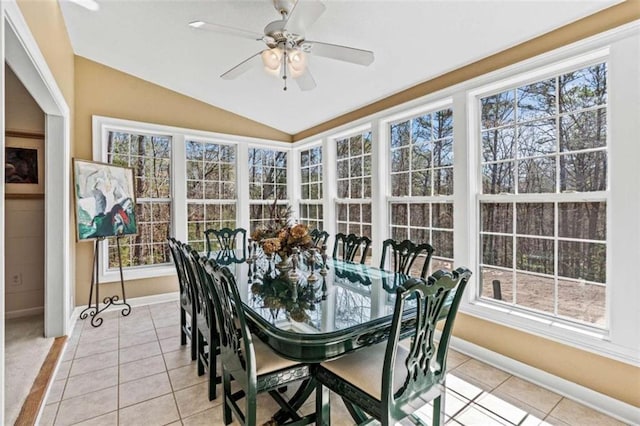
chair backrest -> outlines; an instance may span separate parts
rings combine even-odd
[[[219,339],[221,360],[225,368],[243,389],[256,388],[257,377],[255,356],[251,334],[248,328],[241,300],[234,276],[226,266],[218,266],[213,260],[207,260],[204,265],[205,269],[213,284],[214,288],[216,306],[215,310],[218,322]]]
[[[371,245],[371,240],[365,236],[360,237],[352,233],[353,234],[346,235],[342,233],[336,234],[333,252],[333,258],[336,259],[338,258],[339,247],[342,247],[342,260],[349,261],[353,261],[360,248],[362,248],[362,255],[359,263],[364,264],[369,246]]]
[[[215,308],[212,284],[206,275],[202,263],[204,259],[199,256],[198,252],[187,246],[186,250],[190,250],[187,262],[193,276],[193,280],[197,296],[197,311],[206,321],[207,330],[215,332],[216,328]],[[197,324],[200,326],[205,324]],[[208,339],[210,337],[204,336]]]
[[[428,392],[443,382],[446,371],[446,364],[449,342],[461,298],[471,274],[467,268],[459,268],[451,272],[439,270],[426,280],[419,278],[411,278],[398,288],[390,334],[386,349],[383,371],[382,388],[383,413],[386,412],[392,419],[401,419],[416,409],[410,407],[412,401]],[[409,300],[416,304],[416,320],[411,326],[409,355],[402,364],[403,368],[397,368],[396,357],[400,339],[405,325],[402,320],[405,309],[405,303]],[[448,310],[436,350],[433,340],[438,320],[445,313],[443,309],[445,302],[453,291],[452,302]],[[394,378],[395,374],[403,374],[404,379],[399,389],[394,389]]]
[[[212,236],[215,236],[215,241],[218,243],[220,251],[231,251],[236,249],[236,240],[238,235],[240,234],[243,253],[245,257],[246,249],[246,230],[242,228],[230,229],[232,228],[223,228],[221,229],[207,229],[205,232],[207,251],[209,253],[213,252]]]
[[[184,306],[193,307],[194,297],[191,286],[189,284],[188,277],[186,277],[186,272],[182,252],[182,243],[174,238],[169,236],[168,241],[169,246],[176,269],[179,283],[180,299],[180,303]]]
[[[180,247],[180,252],[183,264],[184,264],[185,276],[187,283],[191,290],[194,302],[194,315],[199,314],[206,315],[203,306],[205,302],[204,295],[201,293],[197,275],[198,273],[192,260],[192,254],[193,250],[189,244],[182,244]]]
[[[386,268],[386,255],[389,250],[393,256],[391,259],[394,266],[394,272],[409,275],[416,275],[411,273],[411,269],[414,263],[419,256],[424,255],[424,263],[419,276],[425,279],[434,249],[431,245],[424,243],[416,245],[409,240],[405,240],[399,243],[392,239],[388,239],[383,242],[382,254],[380,266],[381,270]]]
[[[313,245],[317,247],[321,247],[322,245],[326,244],[329,234],[327,231],[322,231],[318,229],[313,229],[310,233]]]

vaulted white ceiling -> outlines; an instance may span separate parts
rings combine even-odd
[[[250,30],[261,33],[266,24],[279,18],[270,1],[162,0],[97,0],[100,9],[93,11],[67,0],[63,0],[61,6],[74,50],[76,54],[216,106],[236,113],[291,134],[301,131],[420,83],[589,15],[619,2],[610,0],[468,1],[402,1],[324,0],[327,9],[306,33],[307,39],[351,46],[374,51],[376,59],[370,67],[364,67],[321,57],[309,57],[308,64],[318,86],[313,91],[302,92],[292,81],[287,92],[283,91],[282,80],[266,73],[259,65],[234,80],[222,80],[219,75],[265,47],[262,42],[194,29],[188,26],[190,21],[201,20]]]

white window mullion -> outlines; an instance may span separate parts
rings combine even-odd
[[[176,239],[187,242],[187,205],[186,182],[186,168],[185,135],[177,133],[172,135],[173,140],[172,153],[172,193],[173,199],[172,212],[174,220],[172,225],[174,233]]]
[[[334,242],[334,237],[337,232],[337,227],[335,203],[337,198],[337,186],[334,181],[334,177],[337,176],[336,145],[334,140],[330,138],[323,138],[322,142],[323,164],[323,180],[322,184],[323,190],[323,218],[324,230],[328,232],[330,236],[327,242],[327,251],[330,256]]]
[[[367,200],[371,205],[371,215],[372,227],[371,232],[372,246],[376,248],[372,254],[372,265],[379,265],[382,251],[382,242],[388,237],[389,227],[389,213],[388,206],[385,202],[387,169],[389,161],[388,150],[389,145],[387,134],[384,130],[386,126],[378,120],[373,120],[371,129],[372,135],[372,167],[371,182],[372,190],[371,199]]]
[[[250,230],[249,183],[248,145],[249,144],[238,144],[237,147],[237,222],[239,227]]]

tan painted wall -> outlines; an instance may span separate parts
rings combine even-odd
[[[60,89],[71,111],[73,111],[74,91],[74,53],[68,35],[62,13],[56,0],[17,0],[18,5]]]
[[[286,141],[290,141],[292,136],[243,117],[201,102],[92,61],[82,57],[76,57],[75,66],[76,83],[75,88],[75,108],[77,142],[74,158],[92,159],[92,115],[98,115],[186,128],[200,130]],[[76,304],[86,304],[88,299],[92,262],[93,244],[88,242],[77,243],[76,294]],[[176,277],[164,277],[142,280],[126,281],[127,298],[165,293],[178,290]],[[101,294],[119,294],[119,284],[101,284]]]
[[[44,307],[44,247],[42,243],[44,236],[44,199],[5,199],[5,228],[4,243],[6,248],[5,257],[5,311],[9,314],[28,309]],[[37,104],[10,68],[5,65],[5,122],[6,130],[42,134],[44,130],[44,114]],[[16,274],[20,280],[14,284],[13,279]]]

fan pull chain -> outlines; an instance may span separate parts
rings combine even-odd
[[[285,45],[285,47],[283,57],[283,74],[284,86],[283,90],[286,91],[287,91],[287,50]]]

